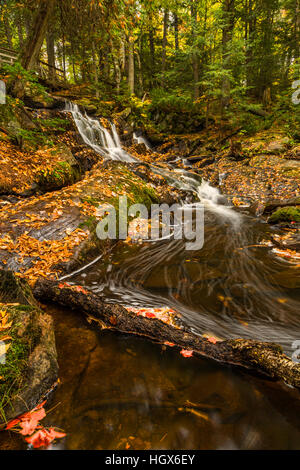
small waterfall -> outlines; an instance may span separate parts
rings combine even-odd
[[[71,113],[72,115],[78,130],[85,143],[105,158],[117,161],[135,162],[138,161],[122,148],[120,140],[114,124],[111,124],[111,134],[106,128],[102,126],[98,120],[90,118],[85,112],[84,116],[80,111],[78,105],[71,103],[67,103],[66,107],[66,111]]]
[[[163,168],[151,164],[152,171],[166,178],[169,184],[178,189],[196,194],[199,198],[199,202],[203,204],[207,210],[212,212],[216,215],[231,222],[233,226],[238,225],[241,216],[232,209],[224,204],[224,199],[219,190],[209,185],[209,183],[200,179],[197,175],[183,169]],[[82,115],[77,104],[67,102],[66,111],[71,113],[76,124],[77,128],[85,143],[92,148],[98,153],[104,157],[111,160],[127,162],[139,162],[132,156],[122,148],[119,136],[115,125],[111,123],[111,132],[101,125],[98,120],[90,118],[86,113]],[[134,133],[133,139],[138,143],[143,143],[149,149],[149,145],[144,137],[138,136]]]
[[[150,145],[149,144],[149,143],[142,135],[138,136],[135,132],[133,135],[133,141],[138,144],[144,144],[147,150],[152,150]]]
[[[224,198],[220,192],[217,188],[213,187],[207,182],[203,180],[197,191],[200,200],[205,207],[221,217],[222,218],[229,219],[234,225],[238,225],[240,221],[241,217],[238,213],[228,206],[224,205]]]

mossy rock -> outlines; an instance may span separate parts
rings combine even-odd
[[[42,170],[36,175],[35,182],[42,191],[51,191],[60,189],[66,186],[70,186],[80,180],[81,174],[79,167],[71,164],[67,162],[62,161],[57,163],[55,167],[51,169]]]
[[[300,222],[300,206],[296,206],[292,207],[287,207],[281,208],[272,213],[272,214],[268,220],[269,223],[274,224],[280,223],[283,222]]]
[[[35,407],[39,401],[52,386],[57,379],[58,369],[53,325],[51,317],[40,310],[26,281],[15,277],[13,273],[9,271],[0,270],[0,298],[1,302],[0,309],[2,313],[7,319],[10,327],[0,333],[0,344],[1,348],[0,367],[0,426],[11,419]],[[10,344],[9,348],[4,355],[4,345]],[[8,335],[11,339],[4,339]]]

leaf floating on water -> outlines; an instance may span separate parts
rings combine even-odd
[[[195,351],[191,350],[186,350],[182,349],[180,352],[181,355],[186,358],[189,358],[193,356],[193,352]]]
[[[288,302],[288,299],[284,298],[277,298],[277,301],[282,304],[284,304]]]
[[[27,443],[32,444],[34,448],[47,447],[54,439],[58,438],[62,438],[66,436],[66,434],[62,432],[55,431],[55,429],[53,428],[44,428],[37,431],[32,435],[29,437],[25,439]]]
[[[174,347],[175,345],[175,344],[171,342],[166,341],[165,340],[164,345],[171,347]]]
[[[35,448],[43,447],[47,447],[54,439],[59,438],[65,437],[67,435],[65,433],[56,431],[53,427],[47,428],[40,424],[41,420],[46,417],[46,413],[44,407],[46,401],[45,401],[39,405],[32,410],[21,415],[18,418],[14,419],[8,423],[5,429],[7,430],[11,430],[23,436],[26,436],[25,441],[32,445]]]

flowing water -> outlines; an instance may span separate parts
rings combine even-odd
[[[138,338],[99,331],[71,312],[53,309],[60,369],[61,384],[54,396],[53,410],[46,416],[47,424],[58,426],[66,430],[67,438],[53,445],[57,449],[300,449],[300,402],[298,392],[288,387],[257,378],[207,360],[185,359],[172,349],[159,346]],[[124,305],[147,307],[169,306],[179,312],[184,322],[199,334],[210,333],[223,338],[244,337],[276,342],[282,345],[287,353],[291,355],[293,341],[300,339],[299,298],[299,272],[296,265],[277,257],[270,247],[261,244],[263,240],[269,241],[273,231],[270,226],[249,216],[243,209],[232,209],[217,190],[186,171],[152,167],[155,172],[163,174],[174,186],[191,191],[205,208],[205,239],[203,249],[196,251],[187,251],[183,240],[172,239],[119,246],[103,257],[99,257],[68,277],[68,282],[80,283],[100,295],[108,302],[117,302]],[[114,160],[133,162],[133,158],[122,148],[114,125],[109,132],[97,121],[81,113],[76,106],[68,105],[79,131],[85,142],[105,157]],[[13,448],[24,445],[8,437],[0,447]]]
[[[299,295],[300,279],[298,266],[275,255],[272,248],[261,243],[270,241],[275,229],[244,212],[230,207],[218,190],[192,173],[185,170],[152,166],[153,171],[166,177],[171,185],[195,194],[205,210],[204,245],[200,251],[187,251],[185,241],[171,239],[134,245],[124,245],[115,249],[104,258],[90,264],[79,272],[67,277],[73,282],[82,284],[104,297],[105,301],[116,302],[128,306],[153,307],[168,306],[179,312],[185,323],[200,334],[212,333],[223,338],[245,337],[266,341],[274,341],[282,345],[286,353],[292,354],[293,342],[300,339],[300,300]],[[113,141],[118,147],[118,152],[110,143],[108,147],[101,147],[107,158],[128,161],[128,155],[122,148],[113,125],[110,139],[102,136],[108,132],[99,123],[81,114],[77,106],[69,105],[81,136],[94,148],[100,143]]]

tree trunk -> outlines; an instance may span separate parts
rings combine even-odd
[[[199,78],[199,59],[198,55],[195,51],[193,54],[192,61],[193,70],[194,86],[194,100],[196,101],[199,97],[199,84],[198,86]],[[192,36],[193,42],[194,44],[196,38],[197,18],[197,0],[191,0],[191,12],[192,32]]]
[[[24,40],[22,24],[22,17],[20,13],[21,12],[19,12],[16,19],[17,21],[17,27],[19,42],[20,48],[23,49],[24,47]]]
[[[24,69],[28,70],[32,70],[37,63],[41,47],[46,34],[48,22],[56,0],[40,0],[38,8],[32,28],[31,33],[28,38],[24,47],[24,49],[21,55],[21,63]]]
[[[142,69],[141,56],[142,55],[138,50],[136,55],[137,59],[138,69],[139,89],[139,95],[142,96],[143,96],[144,92],[143,71]]]
[[[114,68],[115,76],[116,90],[118,95],[120,93],[121,73],[120,61],[118,56],[115,50],[112,40],[110,41],[111,45],[111,53],[112,55]],[[120,55],[121,53],[121,46],[120,48]]]
[[[53,83],[54,83],[56,78],[55,63],[55,46],[54,35],[54,31],[51,25],[49,25],[46,39],[47,47],[47,54],[49,67],[48,74],[49,80]]]
[[[96,88],[96,98],[99,98],[99,87],[98,89],[99,82],[98,65],[98,61],[97,61],[95,45],[94,40],[92,40],[92,54],[93,60],[94,76],[94,80]]]
[[[235,20],[235,0],[223,0],[223,19],[224,25],[222,29],[222,44],[223,66],[223,70],[225,71],[230,69],[230,58],[229,47],[232,40]],[[221,101],[222,109],[222,115],[225,108],[229,105],[230,97],[230,82],[229,78],[225,76],[222,82],[222,103]]]
[[[178,17],[177,13],[174,13],[174,31],[175,47],[175,51],[178,51],[179,49],[179,29],[178,31],[179,24]]]
[[[163,34],[162,53],[162,76],[161,85],[163,89],[165,86],[165,82],[166,62],[166,55],[167,39],[168,29],[169,17],[169,13],[167,9],[165,9],[164,13],[163,30]]]
[[[295,59],[299,59],[300,57],[300,0],[296,0],[295,17]]]
[[[183,328],[177,328],[155,319],[149,319],[129,312],[124,308],[118,305],[106,304],[95,294],[87,291],[80,286],[73,286],[57,281],[41,279],[36,283],[33,293],[41,302],[54,302],[82,313],[87,316],[89,321],[95,321],[101,329],[111,329],[123,333],[141,336],[162,344],[171,343],[176,347],[193,351],[193,355],[209,358],[227,364],[247,369],[253,370],[270,378],[283,381],[295,387],[300,388],[300,364],[295,363],[282,353],[280,346],[273,343],[265,343],[252,340],[241,339],[220,341],[210,341]]]
[[[151,82],[151,88],[155,87],[154,86],[155,65],[155,51],[154,34],[154,30],[152,26],[151,26],[149,30],[149,42],[150,56],[151,72],[150,70]]]
[[[3,22],[4,20],[4,27],[7,40],[8,45],[10,49],[13,49],[12,36],[12,32],[10,24],[8,19],[4,14]]]
[[[130,93],[130,94],[134,94],[135,88],[135,75],[134,56],[134,41],[131,37],[129,40],[129,54],[128,73],[128,85]]]

